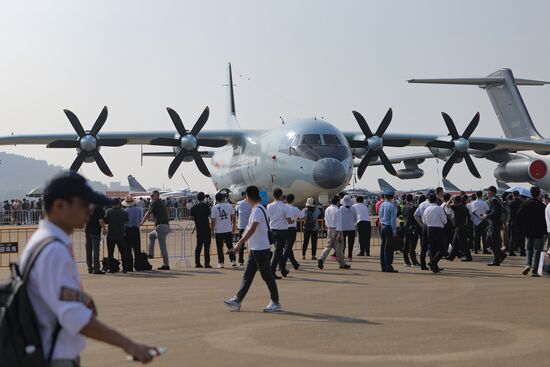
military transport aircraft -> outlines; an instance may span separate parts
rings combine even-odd
[[[75,133],[15,135],[0,136],[0,145],[44,144],[49,148],[72,148],[78,153],[70,168],[77,171],[84,162],[95,162],[104,174],[111,176],[111,172],[100,152],[101,147],[117,147],[127,144],[151,145],[172,148],[168,151],[143,153],[143,155],[174,157],[168,169],[168,176],[172,178],[182,162],[194,161],[204,175],[211,177],[216,189],[229,189],[236,200],[247,185],[255,185],[269,194],[275,186],[295,194],[298,202],[304,202],[309,195],[325,203],[330,196],[343,190],[349,184],[354,168],[354,157],[359,158],[357,174],[360,179],[369,164],[382,164],[389,173],[404,179],[419,177],[424,173],[418,166],[424,159],[436,157],[447,160],[443,172],[444,177],[455,163],[464,160],[473,176],[481,177],[470,155],[495,160],[501,163],[497,169],[500,178],[506,180],[532,181],[550,189],[550,179],[545,161],[532,151],[550,154],[550,143],[542,138],[534,128],[515,85],[541,85],[546,82],[518,79],[514,79],[511,71],[504,69],[487,78],[460,80],[464,83],[480,85],[488,91],[498,111],[507,138],[472,136],[479,122],[478,112],[460,135],[450,116],[442,114],[450,134],[399,134],[386,132],[392,118],[392,108],[388,110],[377,129],[372,131],[361,113],[352,111],[360,131],[343,132],[330,122],[315,118],[306,118],[293,121],[272,129],[245,130],[240,128],[236,114],[231,67],[228,63],[228,128],[224,130],[203,130],[209,115],[210,108],[206,107],[191,130],[186,129],[178,113],[170,107],[166,109],[176,129],[164,131],[99,132],[106,122],[108,111],[105,107],[90,130],[85,130],[76,115],[68,110],[63,110],[74,129]],[[410,146],[427,146],[431,152],[390,158],[384,152],[384,146],[403,147]],[[396,170],[391,163],[403,162],[406,168]],[[211,157],[210,168],[203,160]],[[204,151],[202,147],[219,148]]]

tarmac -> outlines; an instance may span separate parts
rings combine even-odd
[[[550,279],[526,277],[521,274],[525,257],[507,258],[501,267],[486,267],[492,257],[488,255],[474,255],[474,262],[442,261],[443,272],[437,275],[415,268],[404,267],[402,258],[396,255],[394,263],[399,272],[395,274],[379,272],[378,256],[353,258],[351,270],[339,270],[336,262],[326,261],[324,270],[319,270],[315,260],[303,260],[299,271],[292,271],[288,278],[278,281],[283,312],[276,314],[263,314],[262,309],[269,301],[267,288],[258,274],[240,312],[234,312],[223,306],[223,300],[232,297],[240,284],[243,268],[207,269],[175,268],[171,270],[109,275],[88,275],[84,265],[79,265],[85,290],[95,298],[101,320],[137,340],[168,348],[167,352],[153,362],[152,366],[473,366],[548,366],[548,345],[550,333]],[[122,351],[105,344],[90,340],[82,356],[82,366],[129,366]],[[4,267],[0,272],[0,278],[5,279],[9,272]],[[161,265],[156,258],[152,265]],[[376,256],[379,246],[373,249]]]

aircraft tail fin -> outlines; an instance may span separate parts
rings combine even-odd
[[[233,86],[234,88],[233,80],[231,63],[228,63],[227,72],[227,88],[228,86],[227,102],[228,108],[226,122],[227,126],[231,129],[240,129],[240,125],[236,117],[236,111],[235,104],[234,91]]]
[[[134,176],[130,175],[128,177],[128,181],[130,189],[130,192],[147,192],[147,191],[137,180]]]
[[[379,186],[381,191],[383,192],[387,190],[395,192],[397,192],[397,191],[393,186],[383,179],[379,178],[378,181]]]
[[[443,177],[442,181],[445,191],[454,192],[460,192],[461,190],[450,181],[448,179],[444,178]]]
[[[534,125],[517,86],[521,85],[528,86],[541,86],[550,83],[546,81],[523,79],[516,79],[510,69],[505,68],[497,71],[483,78],[429,79],[412,79],[407,82],[414,83],[443,84],[464,85],[476,85],[486,90],[505,135],[508,138],[538,140],[543,138]]]
[[[503,181],[498,180],[496,181],[497,185],[497,188],[500,190],[505,191],[511,188],[510,187],[510,186]]]

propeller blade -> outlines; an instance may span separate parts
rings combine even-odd
[[[366,154],[363,157],[358,167],[357,172],[359,179],[362,177],[372,158],[376,156],[378,154],[377,153],[371,150],[367,150]]]
[[[101,112],[93,126],[91,130],[90,129],[90,134],[95,137],[101,129],[105,123],[108,115],[108,111],[107,106],[104,106],[104,107]]]
[[[435,141],[428,142],[426,145],[427,147],[436,148],[448,149],[452,149],[455,147],[454,146],[453,142],[435,140]]]
[[[360,128],[365,136],[366,140],[367,139],[373,136],[373,134],[369,127],[364,118],[360,113],[356,111],[352,111],[353,114]]]
[[[83,151],[81,151],[77,156],[73,162],[70,168],[70,171],[78,172],[78,171],[80,168],[86,157],[87,153]]]
[[[455,140],[459,138],[460,137],[457,130],[455,125],[453,121],[449,115],[444,112],[442,112],[442,115],[447,126],[449,132],[453,140]]]
[[[201,155],[198,151],[194,150],[191,153],[200,172],[207,177],[211,177],[211,175]]]
[[[467,127],[462,136],[463,137],[467,139],[469,138],[477,127],[480,119],[480,114],[481,113],[477,112]]]
[[[349,143],[351,148],[367,148],[367,143],[363,140],[350,140]]]
[[[376,135],[380,137],[382,136],[388,127],[392,119],[392,113],[393,115],[392,108],[390,107],[387,112],[379,126],[375,134]]]
[[[104,139],[98,139],[97,142],[98,146],[102,146],[117,147],[125,145],[127,143],[127,139],[119,138],[106,139],[108,138]]]
[[[197,136],[198,134],[202,129],[206,123],[208,119],[209,115],[209,108],[207,105],[199,118],[193,127],[190,133],[194,136]]]
[[[57,140],[47,144],[47,148],[77,148],[81,145],[80,144],[77,140]]]
[[[180,150],[171,163],[169,167],[168,173],[168,177],[171,179],[179,167],[187,153],[185,150]]]
[[[169,107],[166,108],[177,131],[181,137],[187,134],[187,130],[186,130],[180,117],[176,111]]]
[[[93,156],[96,163],[101,171],[106,175],[110,177],[114,176],[113,175],[102,156],[97,149],[92,152],[92,156]]]
[[[450,156],[444,166],[442,172],[443,178],[446,178],[449,172],[452,167],[461,156],[460,152],[454,151]]]
[[[384,138],[383,142],[384,146],[401,147],[402,147],[406,146],[410,144],[410,140],[406,139],[388,139]]]
[[[200,146],[211,147],[215,147],[217,148],[222,147],[228,143],[224,140],[208,139],[198,139],[198,143]]]
[[[470,141],[469,146],[471,149],[480,150],[490,150],[494,148],[495,148],[496,145],[495,144],[487,143],[481,143],[471,142]]]
[[[464,153],[463,156],[464,160],[465,160],[468,167],[468,168],[472,174],[474,176],[477,178],[481,178],[481,176],[474,163],[471,157],[468,153]]]
[[[386,154],[381,150],[378,153],[379,157],[383,164],[386,170],[391,174],[395,176],[397,175],[397,173]]]
[[[74,129],[78,135],[78,136],[82,138],[86,134],[84,129],[77,116],[71,111],[67,109],[63,110],[69,120]]]
[[[156,139],[152,139],[150,143],[151,145],[168,146],[178,146],[180,145],[180,141],[179,139],[165,138],[154,138]]]

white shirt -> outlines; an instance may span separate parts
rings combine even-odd
[[[38,229],[29,240],[21,256],[20,266],[23,270],[33,248],[42,240],[51,236],[55,237],[60,241],[54,241],[45,247],[37,259],[31,271],[28,286],[28,295],[35,311],[44,352],[49,353],[52,341],[52,335],[58,320],[62,328],[59,334],[52,359],[75,359],[85,347],[85,337],[80,334],[80,330],[89,322],[92,316],[92,310],[87,308],[83,303],[72,301],[64,301],[60,300],[61,287],[67,287],[80,291],[81,285],[80,276],[71,253],[71,238],[61,229],[47,220],[42,220]]]
[[[475,226],[477,226],[482,220],[481,216],[485,214],[489,210],[489,206],[487,202],[484,200],[478,198],[471,203],[470,204],[470,213],[472,221]]]
[[[261,204],[257,204],[257,205],[253,207],[249,219],[248,225],[246,229],[247,230],[251,227],[253,223],[258,223],[256,230],[253,235],[249,238],[248,243],[250,250],[265,250],[270,249],[270,245],[268,235],[268,228],[266,220],[267,213],[265,208]]]
[[[326,209],[325,212],[325,223],[328,229],[329,228],[337,228],[339,219],[338,221],[339,216],[338,211],[339,209],[337,205],[332,205]]]
[[[426,200],[421,203],[418,206],[414,214],[415,217],[419,217],[423,223],[424,224],[426,224],[423,219],[423,215],[425,210],[430,204],[428,200]]]
[[[252,208],[249,203],[245,200],[240,200],[236,205],[236,209],[235,207],[238,217],[237,229],[245,229],[248,223]]]
[[[440,205],[444,210],[445,214],[447,214],[449,218],[454,218],[454,212],[450,207],[446,207],[446,202],[445,202]]]
[[[211,218],[215,220],[215,233],[225,233],[232,232],[232,225],[231,216],[235,214],[234,210],[231,204],[225,203],[219,203],[214,206],[211,210]]]
[[[288,213],[293,222],[292,224],[288,224],[288,228],[296,228],[296,220],[299,219],[303,218],[305,216],[304,213],[292,204],[286,204],[288,208]]]
[[[289,226],[288,221],[287,223],[287,218],[290,218],[290,215],[288,207],[285,203],[279,200],[275,200],[274,202],[270,203],[267,207],[267,214],[270,222],[270,226],[271,230],[287,230]]]
[[[337,226],[337,231],[356,231],[357,215],[355,209],[352,207],[341,206],[338,211]]]
[[[428,227],[436,227],[443,228],[447,221],[447,217],[443,208],[434,203],[428,206],[424,211],[422,218],[422,222]]]
[[[352,206],[356,212],[357,216],[357,222],[366,221],[370,222],[370,220],[369,207],[363,203],[357,203]]]

